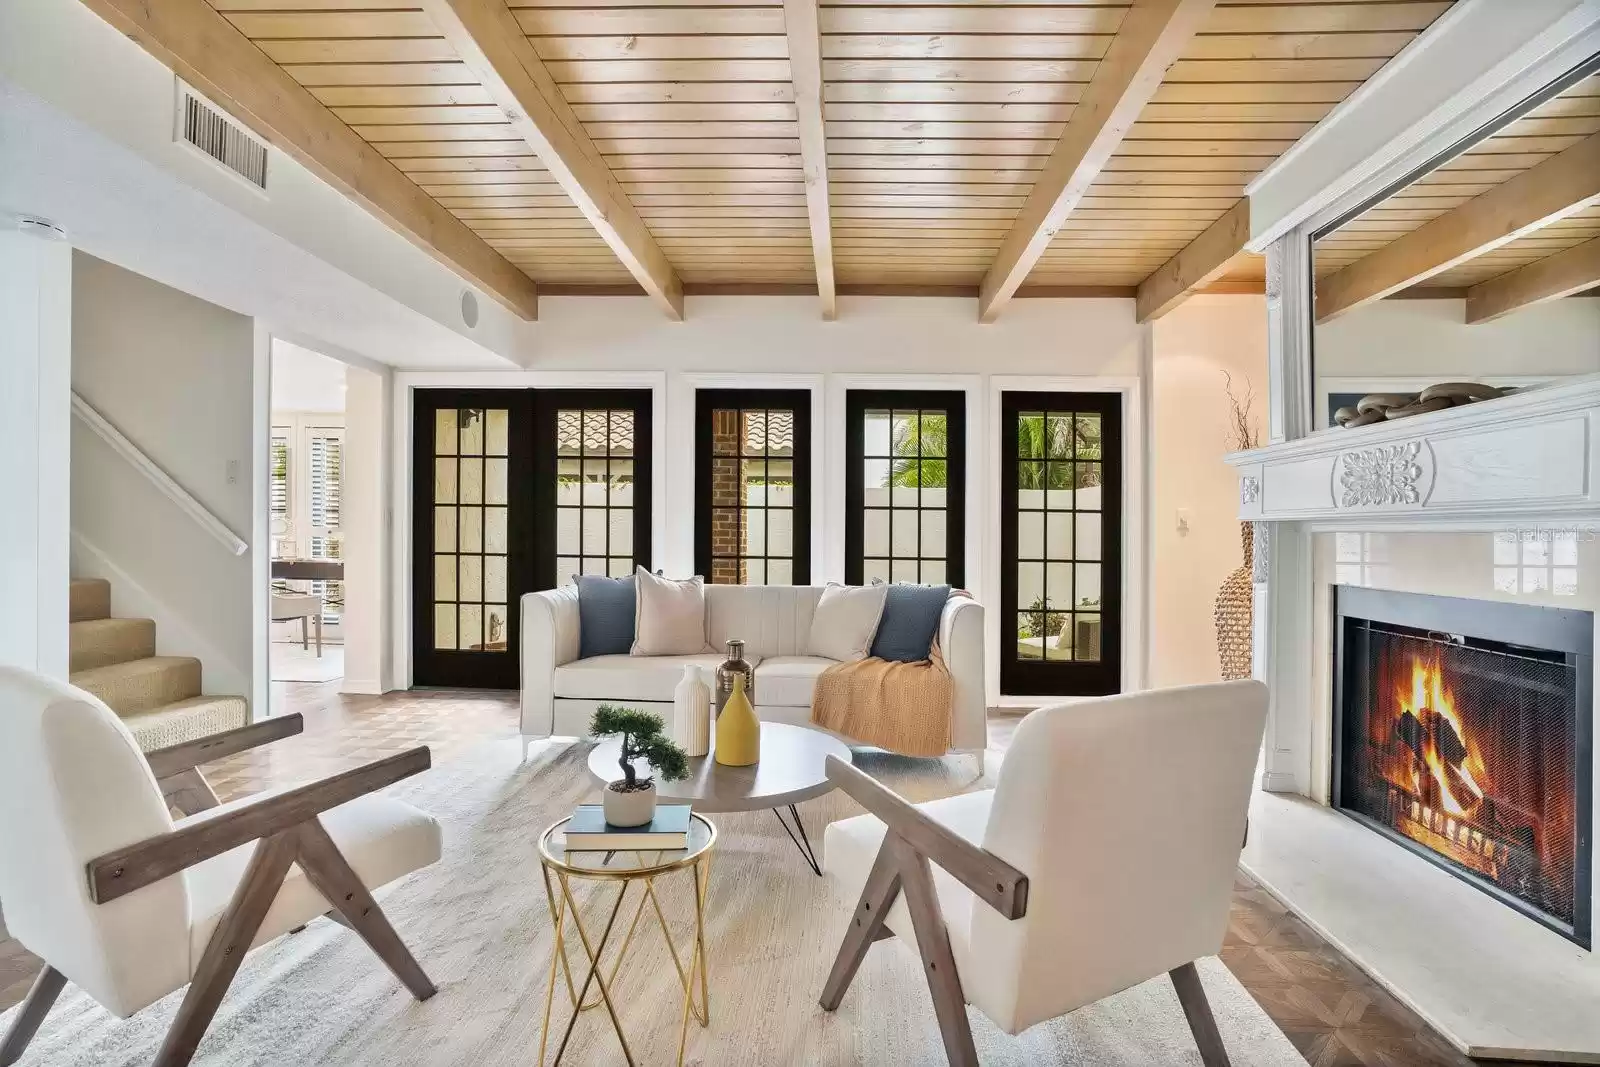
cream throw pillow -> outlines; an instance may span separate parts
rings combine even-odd
[[[883,613],[888,591],[887,585],[855,587],[829,583],[822,594],[814,614],[808,642],[809,654],[842,661],[859,661],[868,656]]]
[[[705,596],[703,579],[699,576],[684,580],[672,580],[651,573],[642,566],[636,570],[636,614],[635,637],[629,654],[637,656],[680,655],[700,654],[708,649],[705,632]]]

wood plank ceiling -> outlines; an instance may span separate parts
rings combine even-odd
[[[1314,270],[1319,278],[1326,277],[1530,170],[1600,131],[1600,75],[1580,82],[1340,228],[1315,243]],[[1591,205],[1416,283],[1419,289],[1442,291],[1462,290],[1600,236],[1600,203]]]
[[[977,287],[1124,16],[1127,2],[925,4],[912,0],[834,0],[818,9],[833,263],[840,286]],[[508,7],[686,287],[816,284],[783,0],[509,0]],[[1231,0],[1217,5],[1027,279],[1027,286],[1132,287],[1147,277],[1238,202],[1245,184],[1449,7],[1451,0]],[[229,21],[399,168],[550,293],[586,286],[636,290],[634,278],[593,230],[421,9],[398,0],[209,0]],[[1260,264],[1243,262],[1224,281],[1260,279]]]

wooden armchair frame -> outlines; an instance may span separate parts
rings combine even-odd
[[[293,864],[299,864],[311,884],[334,908],[329,914],[357,933],[419,1001],[433,996],[435,988],[323,826],[319,814],[430,768],[430,749],[421,747],[284,792],[265,795],[91,860],[85,868],[91,899],[101,905],[254,840],[258,842],[228,907],[211,936],[154,1063],[155,1067],[181,1067],[189,1063]],[[219,806],[198,765],[302,732],[303,722],[299,714],[267,720],[147,754],[147,760],[170,805],[192,816]],[[22,1056],[65,984],[65,976],[46,964],[0,1046],[0,1067],[7,1067]]]
[[[1027,875],[992,853],[957,835],[854,766],[831,756],[826,761],[826,777],[883,822],[887,830],[823,990],[819,1005],[830,1013],[838,1008],[872,943],[895,935],[884,921],[900,893],[904,894],[949,1063],[954,1067],[975,1067],[979,1063],[966,1012],[966,999],[955,964],[947,927],[936,896],[930,865],[936,863],[987,905],[1011,921],[1025,916],[1029,886]],[[1169,972],[1206,1067],[1229,1067],[1229,1062],[1192,961]]]

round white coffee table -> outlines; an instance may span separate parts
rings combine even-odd
[[[752,766],[734,767],[717,764],[713,753],[688,760],[688,777],[678,781],[656,780],[659,799],[690,801],[695,811],[709,813],[772,810],[814,873],[820,875],[820,866],[806,834],[795,804],[830,792],[834,787],[825,774],[825,761],[830,754],[848,763],[852,760],[850,748],[831,734],[800,726],[762,721],[760,759]],[[623,777],[620,761],[620,739],[611,739],[598,744],[588,756],[589,771],[599,782],[608,784]],[[648,775],[650,771],[641,760],[635,763],[640,773]],[[794,828],[783,818],[782,808],[787,808]]]

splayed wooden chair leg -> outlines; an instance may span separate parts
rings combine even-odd
[[[52,967],[46,966],[41,970],[19,1012],[0,1044],[0,1067],[8,1067],[16,1062],[27,1049],[66,983],[66,978]]]
[[[1230,1062],[1194,963],[1189,962],[1171,971],[1170,975],[1181,1005],[1206,1067],[1230,1067]]]

